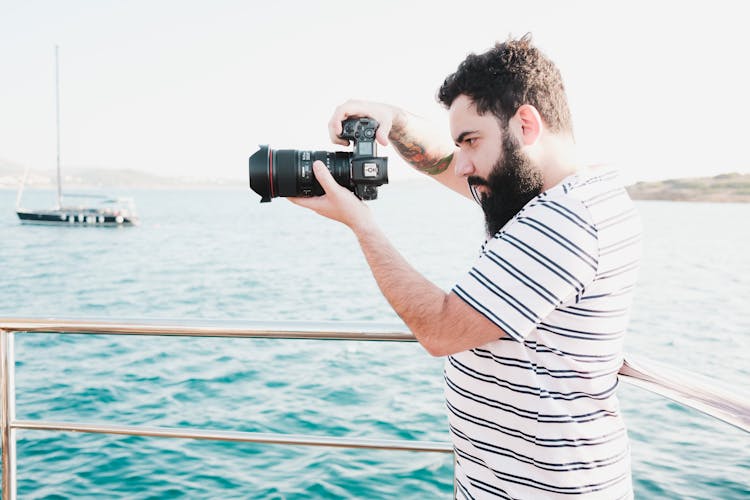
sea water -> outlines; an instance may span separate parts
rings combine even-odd
[[[257,196],[244,189],[144,190],[134,192],[142,222],[139,227],[114,229],[20,225],[13,211],[15,192],[0,190],[0,317],[124,319],[295,321],[399,321],[377,288],[352,234],[345,228],[280,199],[260,206]],[[442,393],[442,360],[432,358],[415,343],[18,334],[16,338],[17,418],[83,422],[367,438],[448,441]],[[417,498],[449,498],[452,491],[452,457],[446,454],[338,449],[36,431],[18,431],[18,498]],[[637,202],[645,227],[644,260],[626,345],[626,354],[703,374],[718,386],[747,395],[750,367],[750,205],[662,202]],[[622,383],[618,392],[632,444],[634,482],[637,498],[733,499],[750,497],[750,435],[650,393]],[[446,290],[470,267],[482,241],[482,214],[476,206],[428,182],[406,182],[382,187],[371,208],[394,244],[421,273]],[[53,204],[53,192],[27,190],[23,205],[43,207]]]

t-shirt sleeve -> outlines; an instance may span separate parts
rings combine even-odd
[[[533,331],[539,323],[555,309],[572,298],[580,295],[585,287],[593,281],[598,265],[598,236],[589,212],[579,200],[555,200],[542,198],[526,208],[485,244],[480,256],[470,271],[457,282],[452,291],[473,308],[486,317],[514,339],[520,341]]]

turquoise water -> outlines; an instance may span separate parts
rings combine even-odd
[[[246,190],[228,190],[139,191],[134,193],[143,223],[138,228],[96,229],[19,225],[13,212],[15,192],[0,192],[0,317],[145,318],[346,321],[397,321],[371,276],[349,231],[279,199],[262,206]],[[416,344],[267,340],[237,340],[22,334],[17,336],[17,418],[160,426],[198,426],[216,429],[392,439],[448,440],[442,397],[442,360],[429,358]],[[18,433],[18,498],[449,498],[452,490],[452,459],[442,454],[343,450],[166,439],[23,431]],[[644,266],[627,344],[628,354],[703,373],[721,385],[747,393],[750,370],[750,257],[750,205],[638,202],[646,230]],[[750,494],[750,435],[624,383],[619,396],[631,438],[635,486],[638,498],[748,498]],[[433,185],[405,183],[386,186],[371,207],[396,245],[421,272],[445,289],[470,266],[483,237],[479,209]],[[26,192],[28,206],[52,204],[53,192]]]

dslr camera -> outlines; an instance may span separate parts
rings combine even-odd
[[[273,197],[308,197],[324,195],[324,191],[314,176],[312,166],[314,161],[321,160],[326,166],[337,183],[351,191],[362,200],[373,200],[377,198],[377,187],[388,182],[386,157],[378,157],[375,133],[379,125],[373,118],[351,118],[342,122],[343,131],[340,137],[353,141],[353,152],[308,151],[302,150],[273,150],[267,145],[262,145],[249,159],[249,184],[251,189],[261,196],[261,203],[270,202]]]

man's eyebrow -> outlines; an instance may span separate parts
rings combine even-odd
[[[462,143],[467,135],[472,134],[478,132],[475,130],[471,131],[465,131],[460,134],[455,140],[455,144],[458,146]]]

